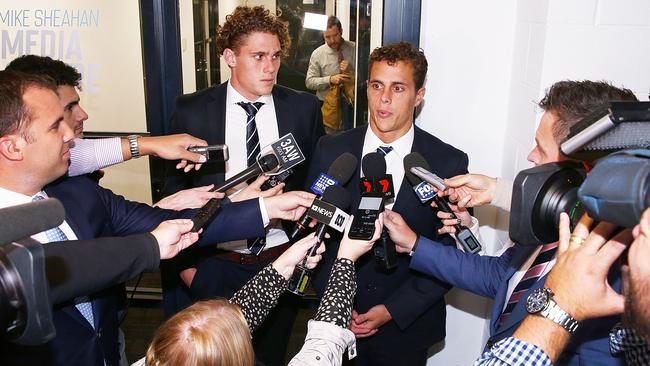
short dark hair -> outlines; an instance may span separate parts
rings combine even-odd
[[[82,76],[77,69],[59,60],[55,60],[47,56],[25,55],[17,58],[12,61],[6,66],[6,70],[11,70],[31,74],[48,75],[57,85],[65,85],[80,88],[80,84]]]
[[[335,16],[329,16],[327,20],[326,30],[327,29],[328,29],[335,26],[342,32],[342,26],[340,20]]]
[[[588,81],[590,80],[576,81],[567,80],[554,83],[546,92],[545,96],[539,101],[538,105],[545,111],[555,112],[559,120],[553,125],[553,133],[554,137],[559,144],[568,134],[571,127],[607,102],[612,101],[636,101],[638,100],[631,90],[623,88],[619,88],[606,81]]]
[[[267,9],[262,6],[249,7],[247,6],[238,6],[232,14],[227,15],[225,23],[221,26],[217,26],[216,45],[218,55],[222,55],[224,50],[227,48],[233,49],[237,53],[244,37],[255,32],[269,33],[277,36],[280,42],[281,56],[286,57],[291,44],[286,23],[280,20]]]
[[[24,133],[33,119],[33,114],[24,103],[23,97],[28,88],[41,88],[50,90],[56,93],[56,84],[52,79],[44,75],[28,74],[10,70],[0,71],[0,136],[3,136],[20,132],[27,140],[28,136]]]
[[[393,66],[399,61],[410,63],[413,68],[413,77],[415,84],[417,90],[423,87],[427,72],[428,64],[423,51],[406,42],[400,42],[376,48],[373,51],[370,55],[369,62],[369,72],[372,72],[372,67],[375,62],[381,62],[386,61],[389,65]]]

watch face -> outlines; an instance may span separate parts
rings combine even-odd
[[[538,313],[542,311],[547,305],[549,301],[549,294],[543,289],[536,290],[528,296],[525,305],[526,310],[530,313]]]

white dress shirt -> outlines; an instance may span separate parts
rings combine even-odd
[[[414,128],[412,124],[407,133],[389,144],[385,143],[375,135],[370,126],[368,126],[364,141],[364,145],[362,151],[362,156],[372,152],[376,152],[377,148],[381,146],[391,146],[393,149],[385,156],[386,164],[386,173],[392,175],[394,194],[394,198],[387,201],[385,207],[391,209],[397,199],[397,196],[403,181],[404,175],[403,158],[411,152],[414,139]],[[363,177],[363,166],[361,172]]]
[[[248,100],[236,90],[228,80],[226,102],[225,131],[225,142],[229,150],[229,159],[226,163],[225,179],[227,179],[239,173],[247,168],[246,133],[247,114],[243,108],[236,103],[240,102],[260,102],[265,103],[260,108],[255,117],[261,150],[279,139],[279,132],[273,99],[272,95],[265,95],[253,101]],[[288,242],[288,238],[281,228],[280,220],[272,220],[267,228],[266,243],[265,250]],[[219,248],[244,253],[249,253],[246,239],[219,244]],[[246,187],[247,183],[243,183],[226,192],[229,196]]]

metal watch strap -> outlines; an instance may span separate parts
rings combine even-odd
[[[578,327],[578,322],[570,315],[559,306],[552,297],[551,297],[547,306],[539,314],[553,321],[564,328],[571,334],[575,332]]]
[[[140,153],[137,139],[141,137],[140,135],[128,135],[127,138],[129,142],[130,154],[131,152],[131,158],[135,159],[140,157]]]

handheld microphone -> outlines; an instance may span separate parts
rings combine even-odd
[[[405,174],[410,183],[413,187],[415,193],[423,204],[433,199],[441,210],[445,212],[451,213],[455,219],[456,216],[449,206],[446,198],[438,196],[431,187],[435,187],[439,190],[444,192],[447,188],[442,179],[435,174],[429,171],[430,167],[426,160],[418,152],[413,152],[404,157],[404,166]],[[481,244],[472,233],[470,229],[460,224],[455,224],[456,236],[466,252],[471,253],[475,253],[481,250]]]
[[[343,186],[349,181],[356,170],[358,162],[357,158],[352,153],[342,153],[330,166],[326,174],[321,173],[316,179],[310,189],[317,195],[317,199],[321,198],[328,187],[335,185]],[[308,227],[308,224],[311,219],[307,211],[296,223],[292,232],[289,236],[290,241],[300,237]]]
[[[278,158],[273,154],[268,154],[261,157],[257,160],[257,163],[247,168],[243,171],[232,177],[210,190],[210,191],[223,192],[237,185],[263,173],[277,170],[279,163]],[[193,232],[197,232],[212,220],[221,207],[221,200],[213,198],[208,201],[198,212],[192,219],[194,225],[191,231]]]
[[[0,245],[24,239],[36,234],[58,226],[64,221],[65,215],[65,211],[63,206],[60,201],[54,198],[44,200],[0,209]]]
[[[298,295],[303,296],[307,287],[311,281],[313,270],[306,267],[307,258],[316,254],[318,248],[322,242],[325,236],[327,228],[331,227],[340,232],[344,231],[346,221],[350,217],[343,210],[348,208],[350,204],[350,195],[345,189],[337,185],[327,187],[321,199],[315,199],[308,211],[310,217],[316,219],[319,223],[316,229],[315,236],[317,240],[316,244],[311,248],[301,263],[297,264],[288,285],[288,290]]]
[[[362,161],[362,168],[365,177],[361,179],[362,201],[378,197],[382,198],[379,205],[377,215],[384,210],[385,203],[385,199],[394,197],[392,178],[391,174],[386,174],[386,166],[385,157],[376,151],[365,155]],[[379,238],[373,248],[373,252],[376,264],[381,270],[388,271],[394,269],[397,265],[397,256],[395,245],[392,241],[386,228],[384,228]],[[360,213],[372,212],[360,202],[359,211],[355,216],[355,221],[359,215],[360,219],[357,223],[357,228],[363,227],[364,234],[372,236],[369,231],[371,226],[374,233],[374,222],[373,215],[364,215]],[[352,226],[350,232],[354,231]]]

